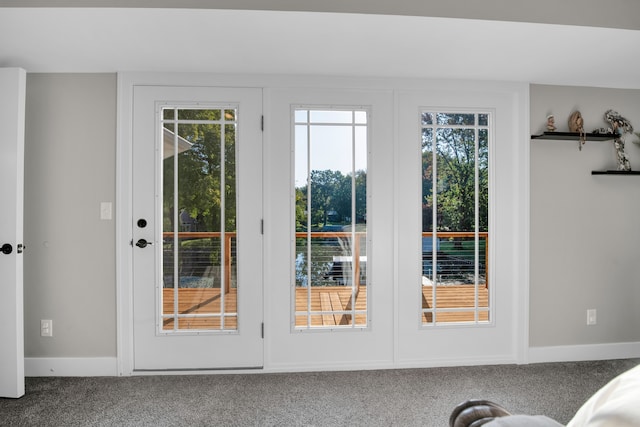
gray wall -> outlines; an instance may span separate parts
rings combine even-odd
[[[99,220],[100,201],[115,201],[116,87],[116,74],[29,74],[27,81],[25,163],[25,357],[114,357],[116,352],[115,222]],[[532,346],[548,346],[640,341],[640,310],[635,309],[640,299],[640,266],[636,251],[640,237],[637,215],[640,210],[640,177],[593,177],[590,170],[615,168],[614,152],[610,142],[590,142],[579,152],[575,142],[533,141],[531,145],[531,221],[530,342]],[[532,85],[531,90],[531,132],[543,131],[546,114],[554,112],[559,130],[565,130],[567,117],[576,107],[584,114],[587,130],[604,125],[602,114],[608,108],[616,109],[640,128],[640,91]],[[39,319],[54,319],[54,337],[45,339],[39,336]],[[640,170],[640,147],[629,143],[627,149],[634,169]],[[586,311],[589,307],[598,309],[598,325],[586,327]]]
[[[99,220],[100,201],[115,201],[116,92],[116,74],[27,74],[25,152],[25,220],[24,240],[26,246],[24,262],[25,320],[25,357],[103,357],[116,356],[115,221]],[[53,319],[53,337],[39,337],[39,319]]]
[[[575,142],[532,140],[531,145],[531,200],[530,295],[530,346],[570,345],[640,341],[640,312],[637,308],[640,298],[640,262],[637,252],[640,240],[640,176],[591,176],[591,170],[616,169],[615,152],[611,142],[587,142],[580,152]],[[567,119],[573,110],[581,110],[587,131],[604,126],[603,112],[612,108],[627,118],[640,130],[640,91],[532,85],[530,94],[531,104],[531,132],[543,132],[547,113],[554,113],[558,131],[568,131]],[[640,147],[628,142],[625,147],[634,170],[640,170]],[[586,326],[586,311],[590,308],[597,308],[597,326]]]
[[[301,0],[182,0],[178,3],[174,0],[0,0],[0,7],[111,7],[158,8],[181,8],[255,10],[330,12],[345,13],[364,13],[398,15],[442,17],[530,22],[632,29],[640,29],[640,3],[632,0],[562,0],[538,0],[534,2],[519,2],[500,0],[485,0],[481,2],[472,2],[465,0],[436,1],[432,0],[398,0],[394,1],[382,0],[325,0],[321,1]]]

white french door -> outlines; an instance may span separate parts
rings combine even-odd
[[[23,288],[23,262],[22,251],[23,225],[24,125],[26,74],[23,69],[0,69],[0,128],[2,132],[0,139],[0,200],[2,207],[0,213],[0,299],[0,397],[18,398],[25,394],[24,375]]]
[[[519,143],[528,130],[525,122],[526,86],[424,83],[415,89],[395,90],[384,85],[368,89],[330,89],[313,85],[299,88],[249,81],[262,89],[212,87],[225,82],[236,87],[246,84],[246,79],[193,77],[196,87],[183,87],[185,77],[155,78],[137,85],[138,75],[123,78],[123,141],[132,140],[131,157],[120,157],[132,184],[123,186],[121,206],[131,202],[120,237],[131,245],[121,259],[124,274],[131,272],[131,289],[125,288],[120,303],[124,326],[121,349],[132,363],[131,371],[262,367],[267,371],[346,369],[513,362],[523,360],[526,343],[527,222],[526,213],[526,147]],[[465,150],[471,146],[475,147],[463,167],[474,163],[474,215],[468,214],[459,229],[427,227],[425,218],[453,212],[447,201],[457,175],[443,163],[454,158],[446,149]],[[465,294],[464,302],[448,304],[455,290]],[[264,151],[260,122],[264,104]]]
[[[261,232],[262,210],[262,90],[249,88],[135,86],[133,94],[132,210],[133,322],[133,370],[146,370],[254,368],[263,366],[262,236]]]

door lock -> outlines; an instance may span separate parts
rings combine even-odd
[[[8,243],[4,243],[0,249],[0,250],[3,254],[7,254],[7,255],[12,253],[13,249],[12,245]]]
[[[147,241],[148,240],[141,238],[143,239],[139,239],[135,244],[136,246],[140,248],[144,248],[148,245],[152,245],[154,243]]]

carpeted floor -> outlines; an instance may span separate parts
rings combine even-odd
[[[614,377],[640,363],[640,359],[516,365],[338,372],[276,374],[245,374],[67,378],[26,378],[26,396],[20,399],[0,399],[0,426],[338,426],[422,426],[447,427],[449,414],[455,405],[470,398],[484,398],[500,403],[513,413],[544,414],[564,424],[589,396]]]

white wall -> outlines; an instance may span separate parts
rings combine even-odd
[[[116,356],[115,221],[100,220],[100,201],[115,201],[116,92],[116,74],[27,74],[25,153],[25,221],[24,239],[27,249],[24,255],[25,327],[25,354],[26,358],[43,357],[83,357]],[[39,337],[40,319],[53,319],[53,337]]]
[[[616,169],[615,152],[611,142],[587,142],[580,152],[576,142],[531,140],[531,181],[530,316],[530,346],[536,347],[640,342],[640,265],[638,254],[640,239],[640,176],[591,176],[591,170]],[[586,131],[605,126],[603,113],[612,108],[630,120],[640,132],[640,91],[592,88],[532,85],[530,91],[531,133],[543,132],[547,114],[554,113],[558,131],[568,131],[567,119],[574,110],[580,110],[584,118]],[[634,170],[640,170],[640,146],[627,142],[626,150]],[[586,309],[597,308],[597,326],[586,326]]]

